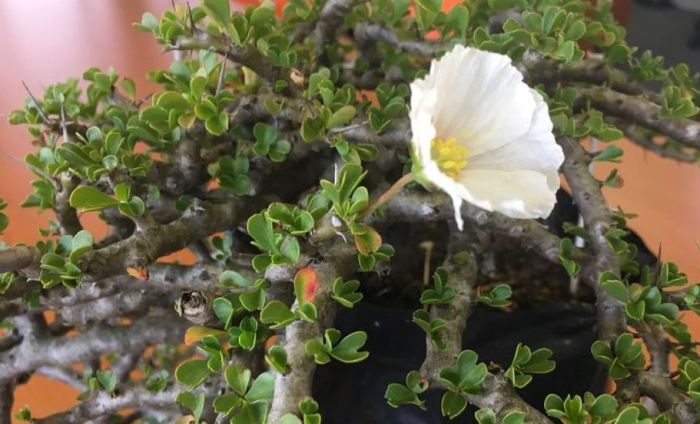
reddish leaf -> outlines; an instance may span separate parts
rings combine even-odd
[[[216,337],[222,337],[227,335],[228,333],[225,331],[203,326],[192,326],[187,329],[184,338],[184,344],[189,346],[199,342],[206,336],[209,335]]]
[[[367,256],[376,251],[381,247],[382,243],[382,239],[378,232],[372,227],[363,225],[363,233],[355,233],[355,242],[358,252],[364,256]]]
[[[140,280],[145,281],[149,279],[149,272],[147,268],[146,267],[138,266],[131,266],[127,268],[126,272],[127,270],[128,275]]]
[[[294,281],[295,294],[300,305],[313,301],[319,287],[318,277],[316,272],[313,268],[306,267],[299,270],[295,276]]]

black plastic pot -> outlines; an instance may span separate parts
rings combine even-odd
[[[324,423],[335,424],[359,423],[406,424],[426,424],[451,422],[440,414],[440,391],[426,391],[427,412],[409,404],[396,409],[385,404],[384,393],[389,382],[402,382],[408,372],[419,368],[425,354],[425,334],[411,321],[411,311],[381,307],[361,302],[353,311],[341,310],[335,325],[344,333],[363,329],[368,335],[367,349],[371,352],[368,359],[358,364],[344,364],[335,362],[319,367],[314,385],[314,396],[321,406]],[[590,304],[552,304],[506,312],[479,307],[469,320],[462,348],[476,351],[482,361],[507,366],[519,341],[533,348],[548,347],[554,351],[557,368],[552,373],[538,376],[520,394],[533,405],[541,408],[545,397],[548,393],[567,394],[581,394],[586,391],[600,393],[604,388],[606,376],[604,371],[589,353],[590,346],[596,338],[594,310]],[[452,422],[465,423],[475,422],[471,408]]]
[[[425,229],[405,226],[382,230],[392,244],[400,247],[394,260],[405,266],[392,272],[393,290],[391,295],[362,301],[351,310],[340,308],[335,326],[344,334],[359,330],[367,332],[370,357],[362,363],[350,365],[334,362],[319,367],[314,384],[314,397],[319,403],[325,424],[432,424],[451,422],[440,414],[440,390],[430,390],[422,397],[427,400],[427,412],[411,405],[396,409],[387,405],[384,396],[387,385],[394,382],[403,383],[408,372],[419,369],[425,355],[425,334],[411,321],[412,309],[411,300],[420,290],[409,293],[410,280],[421,273],[423,263],[415,258],[415,236],[424,237]],[[520,247],[516,253],[509,252],[496,268],[507,268],[515,263],[532,281],[516,278],[521,296],[535,300],[531,302],[521,301],[511,313],[479,306],[469,319],[463,338],[463,348],[477,351],[481,362],[508,367],[519,341],[532,348],[549,347],[553,352],[557,367],[552,373],[537,376],[519,395],[541,411],[546,394],[583,394],[586,390],[598,395],[603,391],[607,377],[605,369],[591,357],[590,347],[596,339],[596,323],[594,305],[573,300],[568,291],[569,279],[560,266],[544,262],[532,252],[523,252]],[[563,222],[577,222],[578,211],[567,193],[560,189],[557,195],[557,205],[546,223],[554,234],[564,238]],[[655,266],[657,260],[636,234],[631,233],[626,240],[637,245],[639,265]],[[381,291],[387,282],[376,276],[365,276],[362,287],[371,292]],[[472,424],[474,409],[469,409],[452,422]],[[592,293],[579,297],[592,302]],[[395,301],[403,295],[403,301]]]

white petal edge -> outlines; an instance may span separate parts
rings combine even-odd
[[[524,170],[505,171],[501,170],[471,170],[467,169],[460,174],[459,180],[469,194],[478,200],[475,204],[487,210],[501,213],[512,218],[525,219],[546,218],[551,212],[556,201],[556,190],[549,187],[547,175],[538,171]]]
[[[550,118],[547,104],[536,90],[530,90],[538,106],[532,119],[532,125],[528,132],[519,138],[510,142],[499,148],[469,158],[468,170],[528,170],[541,172],[546,175],[549,188],[555,192],[560,186],[559,168],[565,159],[562,149],[557,143],[552,132],[553,126]]]

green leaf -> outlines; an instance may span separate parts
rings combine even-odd
[[[157,18],[151,13],[147,12],[142,15],[141,24],[140,22],[141,26],[142,27],[151,31],[154,31],[157,27],[158,29],[159,22]]]
[[[266,419],[268,408],[267,402],[258,401],[256,402],[245,404],[237,414],[233,416],[230,422],[232,424],[264,424]]]
[[[90,186],[80,186],[72,191],[69,201],[70,205],[75,208],[85,211],[93,211],[116,206],[120,203],[117,200],[97,189]]]
[[[274,387],[274,382],[275,378],[271,372],[263,372],[257,376],[251,385],[245,397],[247,401],[252,402],[262,400],[267,401],[271,401],[273,397]]]
[[[237,395],[243,396],[246,394],[251,377],[251,371],[239,365],[232,365],[227,367],[224,374],[225,379],[229,387],[231,387]]]
[[[229,327],[235,311],[231,301],[223,297],[220,297],[213,300],[212,307],[214,313],[224,325],[226,329]]]
[[[128,184],[122,183],[118,183],[114,188],[114,193],[116,198],[121,202],[128,202],[130,198],[131,188]]]
[[[80,230],[73,238],[71,251],[69,257],[70,262],[76,264],[79,258],[83,256],[86,253],[92,250],[93,246],[93,238],[89,231],[85,230]]]
[[[594,156],[593,161],[599,161],[614,162],[618,163],[620,162],[619,158],[624,154],[624,150],[614,145],[608,145],[605,149]]]
[[[222,135],[228,130],[229,126],[229,118],[225,111],[221,111],[216,115],[206,119],[205,123],[205,127],[207,131],[214,135]]]
[[[250,217],[247,222],[247,230],[250,235],[255,241],[255,245],[262,250],[272,253],[278,253],[277,245],[275,241],[272,225],[272,223],[266,219],[261,212]]]
[[[346,363],[354,363],[362,361],[369,356],[369,352],[365,351],[358,351],[365,345],[367,338],[367,334],[363,331],[356,331],[343,338],[331,351],[331,356],[340,361]]]
[[[224,270],[220,275],[218,281],[218,285],[222,287],[228,288],[235,287],[251,287],[254,283],[254,282],[244,277],[236,271],[230,270]]]
[[[443,395],[441,403],[441,411],[443,416],[447,416],[449,419],[453,419],[460,415],[465,409],[467,405],[467,401],[466,397],[451,391],[446,391]]]
[[[268,351],[265,357],[267,363],[279,373],[285,373],[287,366],[287,355],[286,351],[282,346],[278,345],[273,345]]]
[[[419,399],[417,394],[404,385],[396,383],[390,383],[388,386],[384,396],[390,406],[395,408],[401,405],[408,404],[413,404],[418,406],[422,409],[425,409],[423,402]]]
[[[266,305],[262,310],[260,314],[260,321],[265,324],[276,324],[271,327],[273,328],[280,328],[287,325],[296,319],[296,315],[292,312],[288,306],[279,300],[273,300]]]
[[[350,105],[347,105],[342,107],[332,114],[326,123],[326,127],[330,129],[333,128],[339,127],[347,123],[353,119],[356,113],[356,108]]]
[[[205,400],[205,395],[203,392],[196,395],[190,392],[183,392],[178,394],[176,400],[178,403],[191,410],[193,414],[195,424],[199,423],[201,416],[203,412]]]
[[[566,62],[570,62],[573,59],[576,47],[576,45],[573,41],[568,41],[561,43],[553,53],[554,56],[560,58]]]
[[[229,0],[202,0],[202,4],[210,15],[225,29],[228,29],[232,24],[230,7]]]
[[[109,393],[113,393],[118,383],[118,379],[116,375],[110,370],[97,370],[96,375],[97,381],[99,382],[103,389]]]
[[[164,370],[159,371],[154,373],[147,377],[145,384],[146,389],[151,392],[159,392],[163,390],[167,387],[169,378],[168,372]]]
[[[209,375],[210,371],[207,365],[207,361],[203,360],[193,359],[194,360],[189,360],[182,363],[176,368],[175,375],[177,381],[182,384],[191,387],[195,387],[202,383]]]
[[[177,92],[173,91],[167,91],[160,94],[157,98],[156,104],[161,107],[166,109],[185,110],[190,109],[191,105],[182,93]]]
[[[300,254],[300,246],[297,238],[288,234],[282,242],[279,251],[282,256],[286,259],[286,263],[290,263],[292,264],[296,263],[299,258]]]
[[[607,294],[624,303],[626,303],[629,299],[628,294],[627,287],[622,281],[616,280],[610,280],[599,283],[603,289]]]

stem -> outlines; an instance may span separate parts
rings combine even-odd
[[[369,215],[375,211],[380,207],[386,203],[392,198],[404,187],[409,183],[413,181],[414,177],[412,173],[409,173],[404,175],[398,180],[381,195],[371,204],[362,212],[358,218],[361,219]]]

